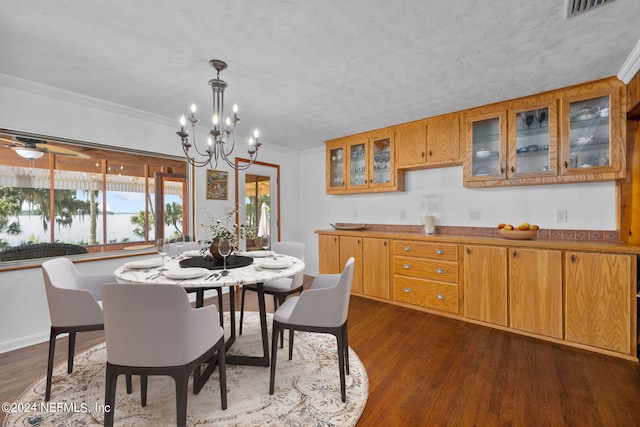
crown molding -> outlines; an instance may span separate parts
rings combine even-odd
[[[50,98],[56,100],[73,103],[88,107],[102,110],[106,112],[123,115],[153,122],[159,124],[172,126],[176,120],[162,116],[100,99],[61,89],[9,75],[0,73],[0,86]]]
[[[626,84],[628,84],[637,73],[640,69],[640,41],[638,41],[628,58],[625,61],[617,75],[618,78]]]

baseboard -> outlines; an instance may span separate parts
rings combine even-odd
[[[19,349],[33,345],[49,341],[49,329],[47,331],[23,337],[13,340],[7,341],[0,343],[0,354]]]

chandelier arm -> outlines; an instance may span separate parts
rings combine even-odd
[[[230,138],[231,146],[229,151],[229,155],[235,148],[235,141],[236,135],[235,130],[234,128],[231,139]]]
[[[210,157],[208,150],[208,143],[207,145],[207,149],[201,152],[196,141],[196,128],[194,124],[192,127],[193,138],[192,136],[192,144],[189,146],[192,146],[198,154],[198,155],[207,157],[210,159],[211,155]]]

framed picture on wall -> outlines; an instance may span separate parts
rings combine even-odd
[[[213,200],[228,200],[228,172],[224,171],[211,170],[207,170],[206,179],[206,199]]]

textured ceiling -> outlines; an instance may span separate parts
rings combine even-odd
[[[202,113],[212,111],[208,80],[215,76],[208,59],[223,59],[230,67],[220,76],[229,83],[225,100],[240,104],[241,134],[248,135],[253,127],[260,127],[264,142],[302,150],[323,145],[323,140],[615,75],[640,39],[640,0],[617,0],[576,17],[565,20],[565,0],[349,0],[264,0],[250,3],[236,0],[140,0],[125,2],[118,0],[1,0],[0,5],[0,73],[113,102],[176,120],[194,100]]]

